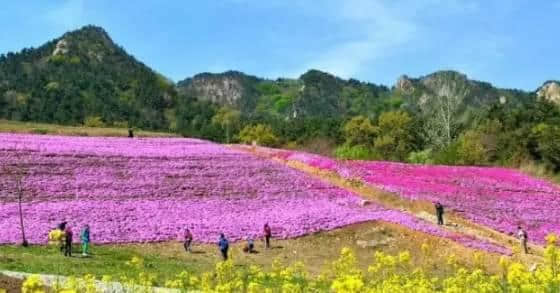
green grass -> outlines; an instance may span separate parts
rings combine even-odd
[[[69,126],[53,124],[26,122],[4,120],[0,120],[0,132],[17,133],[49,134],[61,135],[78,136],[128,136],[128,129],[124,128],[95,127],[75,126]],[[173,137],[178,135],[174,133],[146,131],[136,129],[134,132],[135,136],[142,137]]]
[[[56,248],[43,246],[33,246],[26,248],[15,246],[0,246],[0,270],[6,270],[33,273],[40,273],[60,275],[70,275],[81,276],[87,274],[92,274],[100,278],[104,275],[110,275],[114,277],[123,276],[131,277],[138,273],[135,269],[125,263],[135,256],[143,258],[146,266],[144,271],[170,277],[182,271],[197,272],[203,269],[210,269],[209,263],[201,264],[186,262],[180,258],[160,255],[154,252],[144,253],[136,246],[94,246],[92,256],[83,259],[76,244],[73,257],[64,257]]]
[[[235,265],[241,268],[247,268],[251,265],[260,265],[266,270],[270,269],[273,260],[278,259],[287,265],[301,260],[311,274],[316,275],[335,260],[343,247],[349,247],[355,252],[359,267],[365,271],[373,263],[375,251],[381,251],[392,254],[407,250],[414,256],[413,265],[424,268],[435,276],[444,276],[450,269],[446,264],[448,255],[457,255],[460,260],[465,260],[465,265],[470,266],[469,262],[473,251],[450,241],[407,229],[397,225],[380,222],[367,222],[327,232],[323,232],[295,239],[273,241],[273,249],[264,250],[262,242],[256,241],[257,254],[246,254],[242,252],[243,243],[234,243],[231,247],[231,255]],[[92,250],[93,256],[81,259],[78,244],[74,248],[75,257],[69,258],[63,256],[56,247],[36,246],[25,248],[18,246],[0,245],[0,270],[18,271],[22,272],[81,276],[88,273],[100,278],[104,275],[110,275],[114,277],[137,275],[138,271],[125,264],[134,256],[142,258],[145,264],[145,271],[158,275],[157,284],[161,285],[167,280],[184,271],[198,274],[204,272],[212,271],[220,258],[216,245],[195,245],[193,254],[186,253],[180,242],[168,242],[164,243],[108,245],[93,245]],[[484,253],[487,269],[491,272],[497,271],[498,255]],[[428,243],[434,249],[430,256],[422,256],[421,243]],[[362,240],[377,241],[383,244],[372,247],[362,247],[357,243]]]

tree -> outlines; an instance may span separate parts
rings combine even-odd
[[[376,128],[372,124],[368,117],[361,116],[354,117],[344,125],[342,132],[346,143],[350,146],[358,145],[371,146],[376,132]]]
[[[255,142],[260,145],[269,146],[273,146],[277,144],[279,140],[278,139],[270,126],[262,124],[258,124],[253,126],[249,125],[242,129],[239,135],[240,140],[245,143],[251,143]]]
[[[340,79],[330,74],[318,71],[319,70],[309,70],[299,78],[305,83],[296,102],[296,107],[305,115],[319,117],[334,117],[340,114],[340,96],[342,89],[341,85],[342,83]]]
[[[18,210],[20,222],[20,228],[22,240],[22,246],[27,248],[28,242],[26,238],[25,231],[23,211],[22,204],[25,193],[25,188],[24,183],[27,172],[27,162],[21,158],[17,149],[17,144],[14,149],[16,154],[14,164],[6,164],[5,168],[5,172],[11,175],[14,181],[15,185],[15,190],[18,202]]]
[[[403,160],[407,157],[409,152],[413,150],[413,140],[412,130],[413,120],[407,112],[401,111],[390,111],[382,114],[379,119],[377,129],[377,137],[374,142],[374,150],[385,159],[398,160]]]
[[[484,134],[478,131],[474,130],[469,130],[459,136],[458,144],[457,153],[459,161],[458,162],[459,164],[470,165],[483,165],[489,163],[488,152],[483,142],[483,138]]]
[[[554,171],[560,171],[560,127],[553,125],[549,125],[544,123],[540,123],[532,128],[531,135],[531,139],[533,142],[536,154],[546,163],[553,167]]]
[[[414,152],[410,152],[407,158],[407,162],[415,164],[432,164],[434,163],[432,151],[431,149],[425,149],[425,150]]]
[[[227,107],[221,107],[212,119],[212,123],[219,125],[223,129],[225,130],[226,134],[226,143],[229,144],[232,130],[237,128],[240,122],[241,113],[237,110],[231,108]]]
[[[431,146],[440,149],[449,146],[453,140],[455,136],[458,124],[457,122],[460,103],[459,99],[457,97],[447,96],[438,96],[440,95],[432,97],[433,103],[429,104],[432,108],[427,111],[427,117],[424,126],[424,132],[426,139]]]

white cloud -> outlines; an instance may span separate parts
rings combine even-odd
[[[335,44],[321,52],[310,62],[303,65],[300,74],[307,69],[313,68],[327,71],[346,78],[356,75],[367,67],[371,61],[389,55],[393,48],[403,45],[415,37],[416,26],[411,20],[404,17],[384,2],[377,1],[353,0],[351,1],[341,1],[330,7],[333,19],[346,29],[341,31],[354,32],[358,37]]]
[[[85,0],[65,0],[62,4],[52,7],[51,10],[46,13],[46,18],[47,22],[54,26],[58,28],[67,30],[74,29],[83,24],[84,17],[85,13]]]
[[[300,74],[310,68],[324,70],[346,78],[358,76],[372,66],[376,60],[388,57],[394,54],[396,50],[417,45],[417,41],[426,43],[431,42],[430,35],[432,28],[425,25],[424,19],[433,15],[444,14],[449,15],[471,13],[476,12],[479,8],[477,2],[453,0],[397,1],[367,0],[347,0],[330,2],[326,9],[329,19],[334,21],[342,28],[341,32],[352,32],[352,35],[359,36],[335,44],[318,53],[316,57],[301,67],[293,76]]]

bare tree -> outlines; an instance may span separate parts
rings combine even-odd
[[[26,162],[23,161],[16,145],[14,148],[14,154],[15,160],[9,164],[5,164],[5,173],[11,176],[15,184],[15,192],[17,197],[18,205],[20,228],[22,239],[21,246],[28,247],[28,242],[26,238],[23,211],[22,205],[25,193],[25,188],[24,184],[25,178],[28,172]]]
[[[24,187],[23,183],[25,177],[26,171],[24,167],[20,167],[18,171],[15,176],[17,190],[18,202],[18,206],[20,222],[20,226],[22,239],[22,246],[27,247],[28,243],[25,234],[24,218],[23,215],[22,203],[24,195]]]
[[[424,131],[427,141],[433,146],[437,148],[446,147],[452,142],[457,128],[459,116],[459,110],[460,102],[457,97],[449,96],[434,96],[433,99],[432,109],[428,113],[427,119],[425,124]]]

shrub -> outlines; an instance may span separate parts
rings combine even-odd
[[[336,158],[343,159],[367,160],[372,160],[377,158],[375,153],[371,147],[367,147],[363,145],[359,145],[351,146],[346,144],[335,149],[334,154]]]
[[[22,293],[41,293],[46,292],[44,286],[44,285],[39,275],[31,275],[23,282],[22,287]]]
[[[434,162],[433,158],[432,151],[431,149],[427,149],[421,151],[408,153],[407,162],[417,164],[433,164]]]
[[[262,124],[258,124],[253,126],[247,126],[240,131],[239,138],[243,143],[251,143],[255,142],[260,145],[269,146],[273,146],[277,145],[279,141],[271,127],[267,125]]]
[[[103,121],[102,121],[101,117],[97,116],[87,116],[84,121],[84,125],[87,127],[103,127],[104,125]]]
[[[455,142],[434,154],[434,162],[437,164],[452,165],[459,163],[458,150],[459,145]]]
[[[128,128],[129,126],[128,127],[128,122],[126,121],[115,121],[114,123],[113,121],[113,126],[119,128]]]
[[[48,133],[48,130],[44,128],[33,128],[31,131],[31,133],[37,134],[41,134],[43,135]]]

